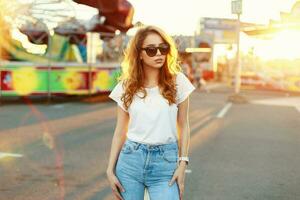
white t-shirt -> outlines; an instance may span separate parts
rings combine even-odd
[[[178,140],[177,125],[177,120],[178,104],[184,101],[195,88],[186,76],[181,72],[179,72],[176,77],[176,87],[177,89],[176,104],[169,105],[168,100],[163,97],[160,93],[158,86],[150,88],[145,88],[147,92],[145,99],[139,98],[144,95],[140,92],[135,95],[131,104],[127,110],[125,109],[121,100],[122,93],[124,92],[122,85],[122,81],[119,82],[112,91],[109,96],[112,99],[125,111],[129,113],[130,120],[128,126],[127,138],[133,141],[145,144],[165,144],[173,142]]]

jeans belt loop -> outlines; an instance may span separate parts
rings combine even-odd
[[[161,146],[159,146],[160,154],[161,156],[163,154],[164,150]]]
[[[134,148],[136,150],[137,150],[140,144],[136,144]]]

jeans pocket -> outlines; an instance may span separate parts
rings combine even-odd
[[[172,163],[176,163],[178,160],[178,152],[175,150],[167,150],[169,151],[164,151],[163,155],[163,159],[168,162]]]
[[[134,148],[131,144],[125,142],[121,150],[121,153],[128,154],[132,153]]]

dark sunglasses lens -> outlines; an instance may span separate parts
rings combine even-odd
[[[145,49],[146,53],[149,57],[152,57],[156,55],[157,53],[157,48],[153,47],[149,48],[147,48]]]
[[[165,55],[169,53],[169,47],[159,47],[159,49],[162,55]]]

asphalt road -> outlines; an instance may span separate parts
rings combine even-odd
[[[300,97],[277,92],[253,91],[241,91],[250,102],[242,104],[231,104],[227,100],[232,91],[222,87],[216,87],[209,93],[199,90],[192,94],[190,102],[190,118],[191,140],[189,153],[191,161],[186,171],[186,178],[184,200],[300,200]],[[113,133],[116,122],[116,104],[112,101],[106,101],[90,103],[84,102],[77,102],[55,103],[49,105],[33,103],[29,100],[23,103],[5,104],[0,105],[0,200],[114,200],[105,173]]]

